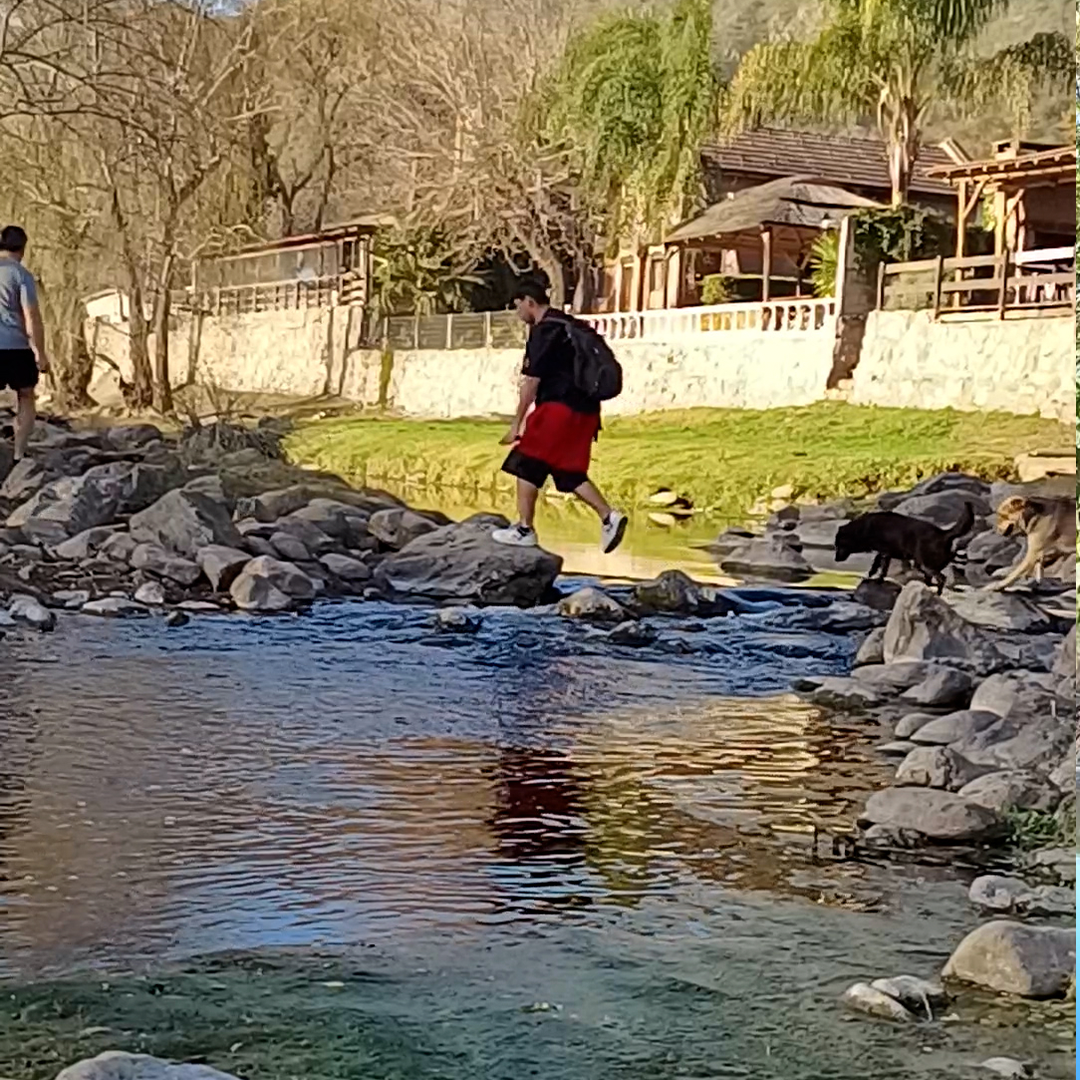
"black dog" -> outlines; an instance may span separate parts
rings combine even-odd
[[[974,506],[970,502],[966,504],[960,520],[947,530],[921,520],[891,512],[877,512],[866,514],[847,523],[838,530],[835,541],[836,560],[844,563],[852,554],[874,552],[876,556],[868,577],[877,575],[885,581],[892,559],[899,559],[911,564],[922,574],[927,585],[936,585],[939,596],[944,589],[945,579],[942,572],[955,556],[954,543],[971,529],[975,519]]]

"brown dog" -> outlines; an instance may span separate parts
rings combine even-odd
[[[1043,566],[1063,556],[1076,556],[1077,530],[1075,504],[1070,500],[1061,498],[1013,496],[1003,501],[997,510],[996,521],[997,531],[1006,536],[1023,534],[1027,541],[1025,554],[1003,579],[985,587],[989,591],[1004,590],[1021,578],[1033,574],[1037,582],[1041,581]]]

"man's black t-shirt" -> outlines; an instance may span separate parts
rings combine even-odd
[[[575,350],[567,329],[569,318],[550,309],[531,330],[527,342],[522,374],[540,380],[536,401],[537,405],[552,402],[558,402],[579,413],[594,415],[600,413],[600,405],[577,388],[574,379]]]

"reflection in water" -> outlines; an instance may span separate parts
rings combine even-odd
[[[0,976],[24,980],[79,968],[143,967],[233,949],[377,949],[386,978],[358,1007],[392,1025],[403,1018],[439,1033],[448,1060],[484,1061],[484,1076],[627,1077],[626,1062],[652,1077],[705,1077],[714,1058],[755,1062],[744,1075],[846,1080],[867,1075],[858,1040],[875,1037],[872,1028],[838,1025],[834,997],[853,977],[934,966],[969,919],[962,885],[859,864],[810,865],[805,833],[812,822],[841,827],[862,795],[887,775],[869,748],[877,733],[823,719],[817,710],[775,692],[800,674],[846,665],[851,644],[806,633],[761,632],[734,618],[707,624],[689,655],[608,649],[587,628],[527,612],[488,613],[481,634],[460,640],[432,634],[427,611],[367,604],[322,607],[306,619],[200,619],[184,630],[66,618],[54,636],[4,646],[13,662],[0,712]],[[880,916],[855,916],[807,902],[838,888],[903,895]],[[933,1076],[918,1045],[880,1047],[878,1076]],[[568,1004],[552,1021],[522,1020],[522,1008],[545,1000]],[[809,1064],[801,1048],[808,1037],[819,1046]]]

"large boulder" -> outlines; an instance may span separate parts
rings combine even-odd
[[[886,626],[884,653],[887,663],[903,660],[942,660],[986,675],[1002,666],[1004,659],[991,635],[985,630],[970,623],[954,611],[927,586],[920,582],[912,582],[904,587]]]
[[[1053,629],[1056,621],[1037,605],[1024,597],[1013,593],[973,591],[947,594],[947,604],[964,619],[971,624],[993,630],[1023,633],[1038,633]]]
[[[397,552],[419,537],[434,532],[439,526],[429,518],[406,508],[394,508],[379,511],[371,515],[368,524],[369,533],[387,547]]]
[[[960,789],[986,772],[986,768],[974,764],[945,746],[918,746],[905,757],[898,768],[895,781],[898,786],[918,786],[953,791]]]
[[[236,1077],[202,1064],[175,1063],[146,1055],[109,1051],[91,1059],[86,1059],[66,1068],[57,1075],[56,1080],[236,1080]]]
[[[996,813],[1004,815],[1017,810],[1037,810],[1045,812],[1053,809],[1060,800],[1060,792],[1047,780],[1034,773],[1018,770],[1011,771],[997,770],[974,778],[959,790],[960,797],[970,803],[982,806]]]
[[[119,516],[138,512],[149,506],[183,481],[183,474],[177,462],[168,461],[162,464],[115,462],[93,467],[82,476],[62,477],[44,486],[29,500],[16,508],[7,519],[7,527],[19,529],[28,540],[55,545],[87,529],[115,521]]]
[[[705,613],[711,606],[711,602],[703,589],[681,570],[666,570],[655,580],[638,583],[634,588],[633,597],[637,609],[645,614],[675,614],[688,615]]]
[[[151,543],[141,543],[134,550],[131,557],[131,564],[133,568],[140,570],[159,578],[164,578],[185,586],[193,585],[201,576],[200,567],[193,561],[170,553],[159,545]]]
[[[943,973],[945,977],[973,984],[987,990],[1031,998],[1049,998],[1063,996],[1067,991],[1075,970],[1076,933],[1074,929],[1031,926],[1007,920],[995,920],[976,929],[963,940],[945,966]]]
[[[562,567],[562,558],[541,549],[500,545],[491,539],[491,524],[477,521],[443,527],[414,539],[399,552],[384,559],[376,570],[375,583],[378,588],[400,595],[440,600],[455,600],[480,604],[534,606],[551,588]]]
[[[252,557],[247,552],[226,546],[212,544],[198,550],[196,562],[215,591],[221,591],[229,588]]]
[[[129,526],[131,536],[138,542],[154,543],[187,559],[195,559],[199,549],[211,544],[235,548],[241,545],[242,540],[224,505],[199,490],[173,489],[146,509],[131,518]]]
[[[992,838],[1002,832],[1002,823],[998,816],[982,807],[967,803],[955,794],[934,789],[910,787],[890,787],[871,795],[861,816],[862,821],[892,830],[918,833],[932,840],[943,842],[972,842]]]
[[[245,611],[260,612],[276,612],[290,610],[310,602],[317,595],[313,581],[296,566],[267,556],[251,559],[245,566],[230,588],[230,594],[237,607]]]
[[[589,621],[619,623],[626,620],[627,612],[619,602],[598,588],[587,587],[577,591],[561,600],[558,605],[558,613],[565,617]]]

